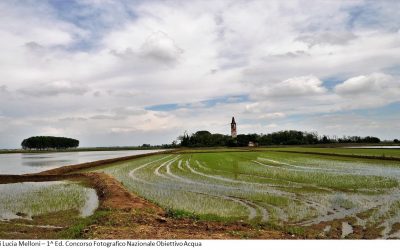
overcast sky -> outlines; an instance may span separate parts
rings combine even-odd
[[[22,139],[35,135],[67,136],[79,139],[82,146],[136,145],[170,143],[186,130],[190,133],[200,130],[229,134],[231,117],[235,116],[239,133],[266,133],[288,129],[311,131],[329,135],[373,135],[385,139],[400,138],[400,1],[292,1],[288,0],[236,1],[207,0],[191,1],[111,1],[104,0],[36,1],[1,0],[0,8],[0,148],[18,148]]]

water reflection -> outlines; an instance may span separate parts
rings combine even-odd
[[[106,159],[135,155],[145,154],[155,152],[164,151],[162,150],[127,150],[123,151],[103,151],[81,152],[44,153],[26,153],[0,154],[0,174],[22,174],[33,173],[42,171],[62,166],[82,163]]]

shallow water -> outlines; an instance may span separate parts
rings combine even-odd
[[[144,154],[161,151],[163,150],[126,150],[122,151],[98,151],[76,152],[48,153],[22,153],[0,154],[0,174],[20,174],[35,173],[62,166],[77,164],[94,161],[127,156]]]
[[[353,227],[347,222],[342,222],[342,233],[341,237],[344,238],[348,235],[352,233],[353,233]]]
[[[98,197],[94,189],[85,187],[74,182],[64,181],[53,181],[49,182],[30,182],[7,184],[0,184],[0,220],[5,220],[21,218],[26,219],[30,219],[34,216],[55,212],[71,210],[72,209],[79,212],[79,216],[84,217],[92,215],[99,205]]]

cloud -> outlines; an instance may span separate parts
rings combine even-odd
[[[368,75],[364,75],[353,77],[347,80],[342,83],[335,86],[335,92],[341,95],[363,95],[367,93],[374,94],[374,95],[379,94],[383,92],[385,93],[389,93],[393,91],[398,92],[400,89],[400,82],[389,75],[381,73],[375,73]]]
[[[18,147],[21,137],[43,132],[42,128],[65,128],[61,131],[47,130],[79,138],[83,145],[136,145],[142,143],[168,143],[185,130],[194,132],[201,129],[228,134],[231,116],[237,117],[239,132],[266,132],[282,129],[320,130],[335,133],[354,132],[351,124],[345,118],[336,120],[333,128],[320,117],[346,112],[372,111],[381,108],[386,110],[400,101],[398,73],[394,72],[400,59],[399,23],[395,14],[399,3],[370,1],[213,1],[88,1],[17,1],[1,1],[0,6],[0,54],[0,113],[3,118],[0,124],[0,147]],[[393,136],[399,131],[389,114],[384,112],[380,117],[370,117],[372,121],[384,127],[389,133],[360,127],[360,133],[374,133],[378,136]],[[341,83],[323,82],[323,79],[341,79]],[[317,116],[318,123],[309,122],[312,116]],[[369,118],[363,117],[356,122],[360,125]]]
[[[388,104],[400,101],[400,79],[390,75],[381,73],[373,73],[369,75],[363,75],[350,78],[342,83],[335,86],[334,90],[343,100],[342,108],[347,109],[368,108],[381,107]]]
[[[68,81],[57,81],[45,84],[44,84],[37,86],[33,86],[25,88],[19,90],[19,92],[25,95],[35,97],[49,97],[61,95],[81,95],[85,94],[88,90],[88,88],[84,86],[82,86],[78,84],[74,84]]]
[[[7,91],[7,86],[5,85],[0,85],[0,93],[6,93]]]
[[[300,41],[306,42],[309,46],[322,45],[326,44],[337,45],[343,45],[357,38],[357,36],[351,32],[345,31],[341,32],[335,31],[331,31],[333,32],[325,32],[314,34],[306,34],[302,35],[297,38]]]
[[[263,114],[258,117],[261,119],[277,119],[286,117],[286,115],[285,114],[280,112],[275,112],[277,113],[269,113]]]
[[[153,59],[159,61],[166,62],[177,61],[183,52],[183,50],[176,45],[175,41],[170,38],[166,33],[159,31],[154,33],[149,36],[141,47],[141,55],[144,57]]]
[[[261,99],[265,97],[275,98],[284,97],[288,97],[297,96],[295,97],[304,96],[309,96],[321,94],[325,93],[326,89],[322,86],[322,82],[316,77],[312,75],[307,76],[303,76],[290,78],[277,83],[269,83],[263,84],[266,86],[261,87],[254,95],[256,99]]]
[[[95,115],[90,117],[89,119],[98,120],[121,120],[125,119],[125,117],[116,115],[98,114],[100,115]]]

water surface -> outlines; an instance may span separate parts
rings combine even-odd
[[[123,151],[98,151],[76,152],[45,153],[20,153],[0,154],[0,174],[23,174],[39,172],[62,166],[77,164],[94,161],[135,155],[145,154],[155,152],[164,151],[162,150],[125,150]]]

